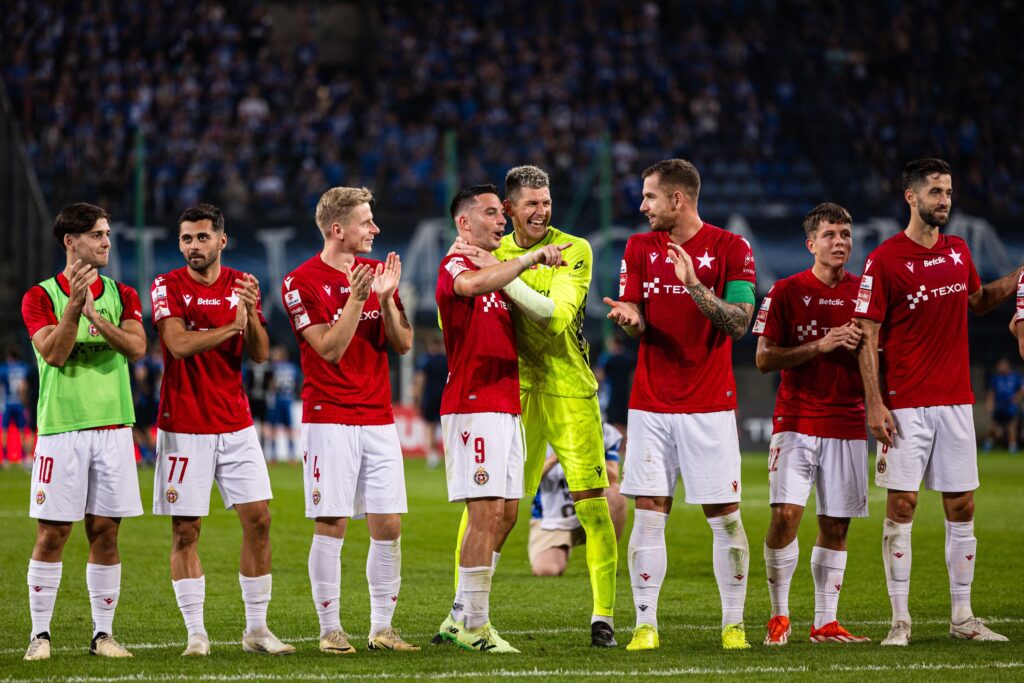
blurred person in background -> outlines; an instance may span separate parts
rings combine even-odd
[[[1005,438],[1005,445],[1011,453],[1017,453],[1020,416],[1020,402],[1024,394],[1024,378],[1012,368],[1009,360],[1005,357],[999,359],[993,373],[990,377],[985,406],[990,418],[989,430],[983,444],[984,451],[991,451],[995,444]]]
[[[427,442],[426,461],[429,468],[436,468],[440,462],[440,457],[437,451],[438,432],[440,425],[440,411],[441,399],[448,377],[448,362],[441,336],[435,332],[427,336],[425,351],[417,359],[413,390],[413,399],[426,425],[428,444]]]

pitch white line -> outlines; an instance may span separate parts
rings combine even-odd
[[[555,635],[569,633],[585,633],[585,627],[561,627],[526,629],[501,629],[502,635]],[[123,643],[130,650],[150,650],[184,648],[187,640],[183,640],[134,643]],[[659,625],[659,632],[686,631],[720,631],[720,626],[706,624],[671,623]],[[890,626],[891,620],[842,620],[843,625],[856,626]],[[1024,624],[1024,618],[1008,618],[985,617],[984,622],[991,624]],[[319,636],[281,637],[282,642],[291,643],[318,642]],[[949,620],[937,619],[920,619],[913,622],[915,626],[947,625]],[[416,640],[425,640],[431,638],[436,632],[403,632],[404,636]],[[52,652],[76,651],[85,649],[86,645],[53,645]],[[211,641],[211,646],[225,647],[242,645],[240,639],[227,641]],[[26,648],[0,648],[0,655],[23,653]],[[633,628],[627,626],[617,626],[616,631],[621,634],[630,634]]]
[[[579,678],[665,677],[758,674],[785,674],[815,671],[836,672],[950,671],[996,669],[1014,670],[1024,668],[1022,660],[984,664],[976,663],[969,664],[920,662],[890,665],[835,665],[821,669],[804,666],[784,666],[772,667],[762,666],[729,668],[703,667],[689,667],[643,670],[534,669],[518,670],[500,669],[473,671],[421,672],[400,673],[344,674],[344,680],[412,679],[418,680],[474,679],[481,678],[548,678],[556,676]],[[55,677],[20,679],[4,679],[9,683],[48,683],[59,680],[69,683],[122,683],[156,681],[186,681],[201,680],[225,683],[237,681],[283,681],[300,679],[307,681],[338,681],[340,674],[267,674],[255,673],[233,674],[141,674],[105,677],[95,676]]]

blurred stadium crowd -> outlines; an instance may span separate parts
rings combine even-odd
[[[906,159],[924,155],[946,157],[956,169],[960,207],[980,214],[1004,216],[1024,211],[1024,135],[1015,121],[1024,93],[1014,79],[1024,68],[1024,51],[1011,42],[1024,30],[1024,14],[1005,0],[976,15],[969,1],[852,3],[711,1],[623,3],[607,0],[475,4],[461,1],[353,3],[361,20],[357,59],[326,64],[319,53],[331,34],[321,3],[292,3],[300,28],[296,40],[275,42],[274,6],[266,3],[150,0],[8,0],[0,19],[2,74],[49,203],[90,197],[126,217],[132,215],[138,134],[145,153],[145,213],[149,220],[164,220],[202,199],[219,203],[232,219],[308,219],[321,192],[333,185],[370,185],[384,206],[440,216],[446,203],[446,131],[454,131],[459,181],[496,180],[515,163],[539,163],[552,172],[554,189],[589,192],[598,154],[611,155],[614,219],[634,221],[639,200],[638,170],[654,159],[677,155],[695,160],[705,179],[701,205],[711,217],[726,212],[795,214],[830,196],[857,210],[903,213],[895,172]]]

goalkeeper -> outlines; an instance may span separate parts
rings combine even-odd
[[[594,602],[591,623],[591,646],[615,647],[613,616],[616,586],[617,542],[605,492],[608,482],[596,380],[589,364],[589,346],[583,335],[583,323],[592,270],[592,251],[587,241],[549,226],[552,205],[548,175],[536,166],[513,167],[506,176],[504,210],[512,219],[514,231],[503,238],[500,248],[492,255],[457,241],[455,249],[481,266],[512,259],[549,244],[572,243],[564,252],[565,267],[534,266],[503,289],[514,304],[513,313],[519,362],[522,414],[527,455],[524,474],[525,496],[530,499],[538,489],[549,442],[563,467],[578,519],[587,535],[586,555]],[[514,515],[504,520],[498,550],[516,522]],[[464,514],[459,534],[460,544],[467,522]],[[496,568],[499,552],[495,552],[491,566]],[[456,610],[462,605],[457,591]]]

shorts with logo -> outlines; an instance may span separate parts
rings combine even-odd
[[[215,481],[226,508],[230,510],[234,505],[272,499],[271,486],[264,456],[255,428],[250,426],[241,430],[219,434],[189,434],[158,430],[157,434],[153,497],[153,514],[158,515],[201,517],[209,514],[211,488]]]
[[[769,451],[770,504],[791,504],[805,506],[812,487],[816,490],[816,510],[818,515],[843,518],[868,516],[867,493],[868,482],[867,467],[867,439],[858,440],[818,437],[790,431],[777,433],[772,436]]]
[[[972,491],[979,487],[976,439],[971,405],[957,405],[894,409],[891,412],[899,432],[891,449],[880,444],[876,455],[875,482],[877,486],[898,491],[918,491],[922,483],[930,490],[950,493]]]
[[[401,514],[407,512],[407,505],[403,457],[395,423],[383,425],[348,425],[329,423],[302,423],[301,440],[304,453],[303,466],[306,518],[331,517],[359,518],[367,514]]]
[[[489,497],[513,500],[523,497],[524,448],[521,417],[508,413],[486,412],[482,413],[456,413],[441,416],[441,426],[445,451],[445,463],[449,502]]]
[[[572,548],[586,543],[586,534],[581,525],[571,530],[562,530],[542,529],[542,519],[531,519],[528,537],[528,556],[531,563],[535,561],[539,554],[551,548],[565,548],[568,555],[571,555]]]
[[[31,484],[30,517],[57,522],[73,522],[82,520],[86,514],[116,518],[139,516],[143,514],[131,427],[79,430],[39,436],[36,445]]]
[[[604,441],[598,396],[586,398],[561,397],[534,391],[521,391],[522,418],[525,435],[526,461],[524,478],[526,495],[531,497],[538,491],[549,444],[553,448],[564,471],[569,491],[583,491],[608,487],[609,481],[605,465]]]
[[[677,480],[682,477],[686,504],[715,504],[739,502],[741,498],[741,464],[737,429],[734,410],[705,413],[657,413],[631,409],[628,416],[627,431],[627,451],[623,469],[621,493],[629,498],[674,496]]]

